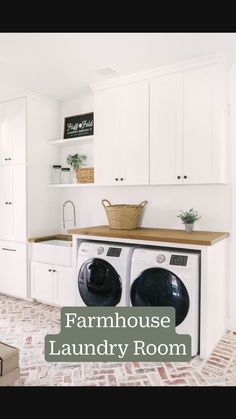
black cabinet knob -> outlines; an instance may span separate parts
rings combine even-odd
[[[187,179],[187,176],[185,174],[184,179]]]
[[[51,272],[53,270],[50,269],[47,271]]]
[[[181,176],[177,176],[177,179],[181,179]]]
[[[6,161],[9,159],[7,158],[3,159]]]
[[[52,272],[56,272],[55,268]]]
[[[9,161],[11,161],[11,158],[8,158]]]
[[[121,181],[125,180],[123,179],[125,178],[120,178]]]
[[[7,205],[10,203],[6,202],[4,203]]]
[[[12,205],[12,202],[8,202],[9,205]]]
[[[115,178],[115,181],[118,181],[118,178]]]

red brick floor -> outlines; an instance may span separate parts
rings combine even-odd
[[[15,386],[236,386],[236,332],[227,332],[218,343],[209,359],[203,361],[196,357],[186,363],[161,363],[145,362],[107,363],[48,363],[44,358],[44,336],[49,333],[58,333],[60,329],[60,308],[38,303],[33,303],[0,295],[0,340],[17,347],[20,349],[20,359],[21,375]]]

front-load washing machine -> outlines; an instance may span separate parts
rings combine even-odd
[[[132,247],[123,245],[113,245],[108,243],[96,242],[83,242],[79,245],[77,264],[77,302],[78,306],[129,306],[129,292],[130,278],[131,260],[133,249]]]
[[[176,310],[176,332],[180,334],[190,334],[192,342],[192,357],[198,353],[199,341],[199,254],[197,253],[147,249],[140,248],[134,250],[132,258],[131,271],[131,283],[130,296],[132,306],[155,306],[159,307],[168,306],[173,306]]]

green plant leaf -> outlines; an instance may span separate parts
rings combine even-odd
[[[192,224],[196,221],[201,218],[201,217],[198,212],[199,211],[194,210],[194,208],[191,208],[187,211],[183,211],[181,210],[177,217],[181,219],[182,223],[187,224]]]

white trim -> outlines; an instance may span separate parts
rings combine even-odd
[[[63,139],[51,140],[46,143],[47,145],[54,146],[65,146],[77,144],[86,142],[86,140],[88,140],[90,141],[94,139],[94,135],[90,135],[90,136],[79,137],[75,137],[70,139]]]
[[[196,67],[201,66],[212,64],[220,62],[226,63],[228,60],[228,56],[226,52],[222,52],[217,54],[201,57],[197,59],[192,59],[187,61],[181,62],[175,64],[162,66],[151,69],[147,71],[139,72],[117,78],[114,78],[104,81],[90,84],[90,88],[94,91],[100,90],[121,85],[124,84],[143,80],[148,79],[165,74],[177,72],[191,69]]]
[[[207,248],[212,246],[195,245],[184,243],[167,242],[157,241],[135,239],[121,238],[115,237],[97,236],[78,234],[69,233],[67,234],[72,234],[74,240],[80,240],[106,242],[116,242],[132,244],[139,245],[144,245],[170,248],[176,248],[189,250],[190,249],[200,251],[202,252]]]
[[[47,96],[42,95],[38,93],[31,91],[27,91],[26,94],[27,98],[28,98],[40,101],[44,103],[49,103],[47,104],[53,105],[57,107],[59,107],[60,103],[60,101]]]
[[[37,93],[32,91],[26,90],[19,91],[18,89],[18,93],[16,93],[13,95],[6,96],[5,98],[0,98],[0,103],[2,102],[6,102],[15,100],[21,98],[26,97],[27,99],[31,99],[40,101],[44,103],[48,103],[57,107],[59,107],[60,103],[60,102],[54,99]]]

